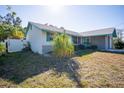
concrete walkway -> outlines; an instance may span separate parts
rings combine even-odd
[[[124,49],[110,49],[106,50],[106,51],[118,53],[124,53]]]

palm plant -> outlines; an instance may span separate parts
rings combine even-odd
[[[61,57],[67,57],[72,55],[74,51],[74,47],[72,43],[70,42],[69,37],[70,36],[68,36],[64,33],[65,34],[61,34],[55,35],[53,40],[54,42],[53,47],[54,45],[54,52],[56,56]]]

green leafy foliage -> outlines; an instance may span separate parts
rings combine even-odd
[[[11,38],[21,39],[24,38],[24,33],[22,31],[23,29],[22,28],[18,26],[17,28],[17,26],[15,27],[11,25],[7,24],[0,24],[0,41],[3,41],[4,39]]]
[[[15,39],[19,38],[17,39],[24,38],[24,35],[23,30],[25,30],[21,27],[21,23],[22,21],[17,15],[16,17],[16,12],[12,11],[12,10],[11,6],[7,6],[8,13],[4,16],[0,15],[0,41],[3,41],[8,38],[17,38]]]
[[[6,52],[6,48],[4,43],[0,43],[0,55],[1,55]]]
[[[72,43],[70,41],[68,36],[64,33],[65,34],[59,34],[54,37],[54,51],[55,55],[57,55],[59,57],[64,57],[71,56],[72,55],[74,51],[74,47]]]
[[[8,37],[10,37],[10,34],[13,28],[11,25],[7,24],[0,24],[0,41],[2,41]]]
[[[12,33],[11,34],[11,38],[18,39],[23,39],[24,38],[24,34],[21,29],[22,28],[16,27],[14,27]]]

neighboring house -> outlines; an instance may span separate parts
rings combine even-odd
[[[29,41],[32,51],[37,53],[42,54],[46,53],[53,50],[52,46],[53,34],[56,33],[61,33],[65,32],[70,38],[70,40],[73,44],[78,45],[82,44],[83,45],[86,47],[93,45],[95,45],[99,48],[97,49],[111,49],[113,45],[113,37],[116,37],[116,30],[113,28],[109,28],[97,30],[92,31],[82,32],[80,33],[64,29],[63,27],[59,28],[58,28],[55,26],[50,25],[46,24],[42,25],[44,24],[42,24],[31,22],[28,23],[27,31],[27,35],[26,37],[27,41]]]

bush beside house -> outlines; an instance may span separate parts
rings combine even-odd
[[[87,49],[91,49],[96,50],[97,48],[97,46],[96,45],[92,45],[86,46],[82,44],[78,45],[74,45],[74,49],[75,51]]]
[[[6,53],[6,48],[5,43],[1,42],[0,43],[0,57],[1,55]]]
[[[114,45],[115,49],[124,49],[124,42],[119,38],[118,38],[114,40]]]

